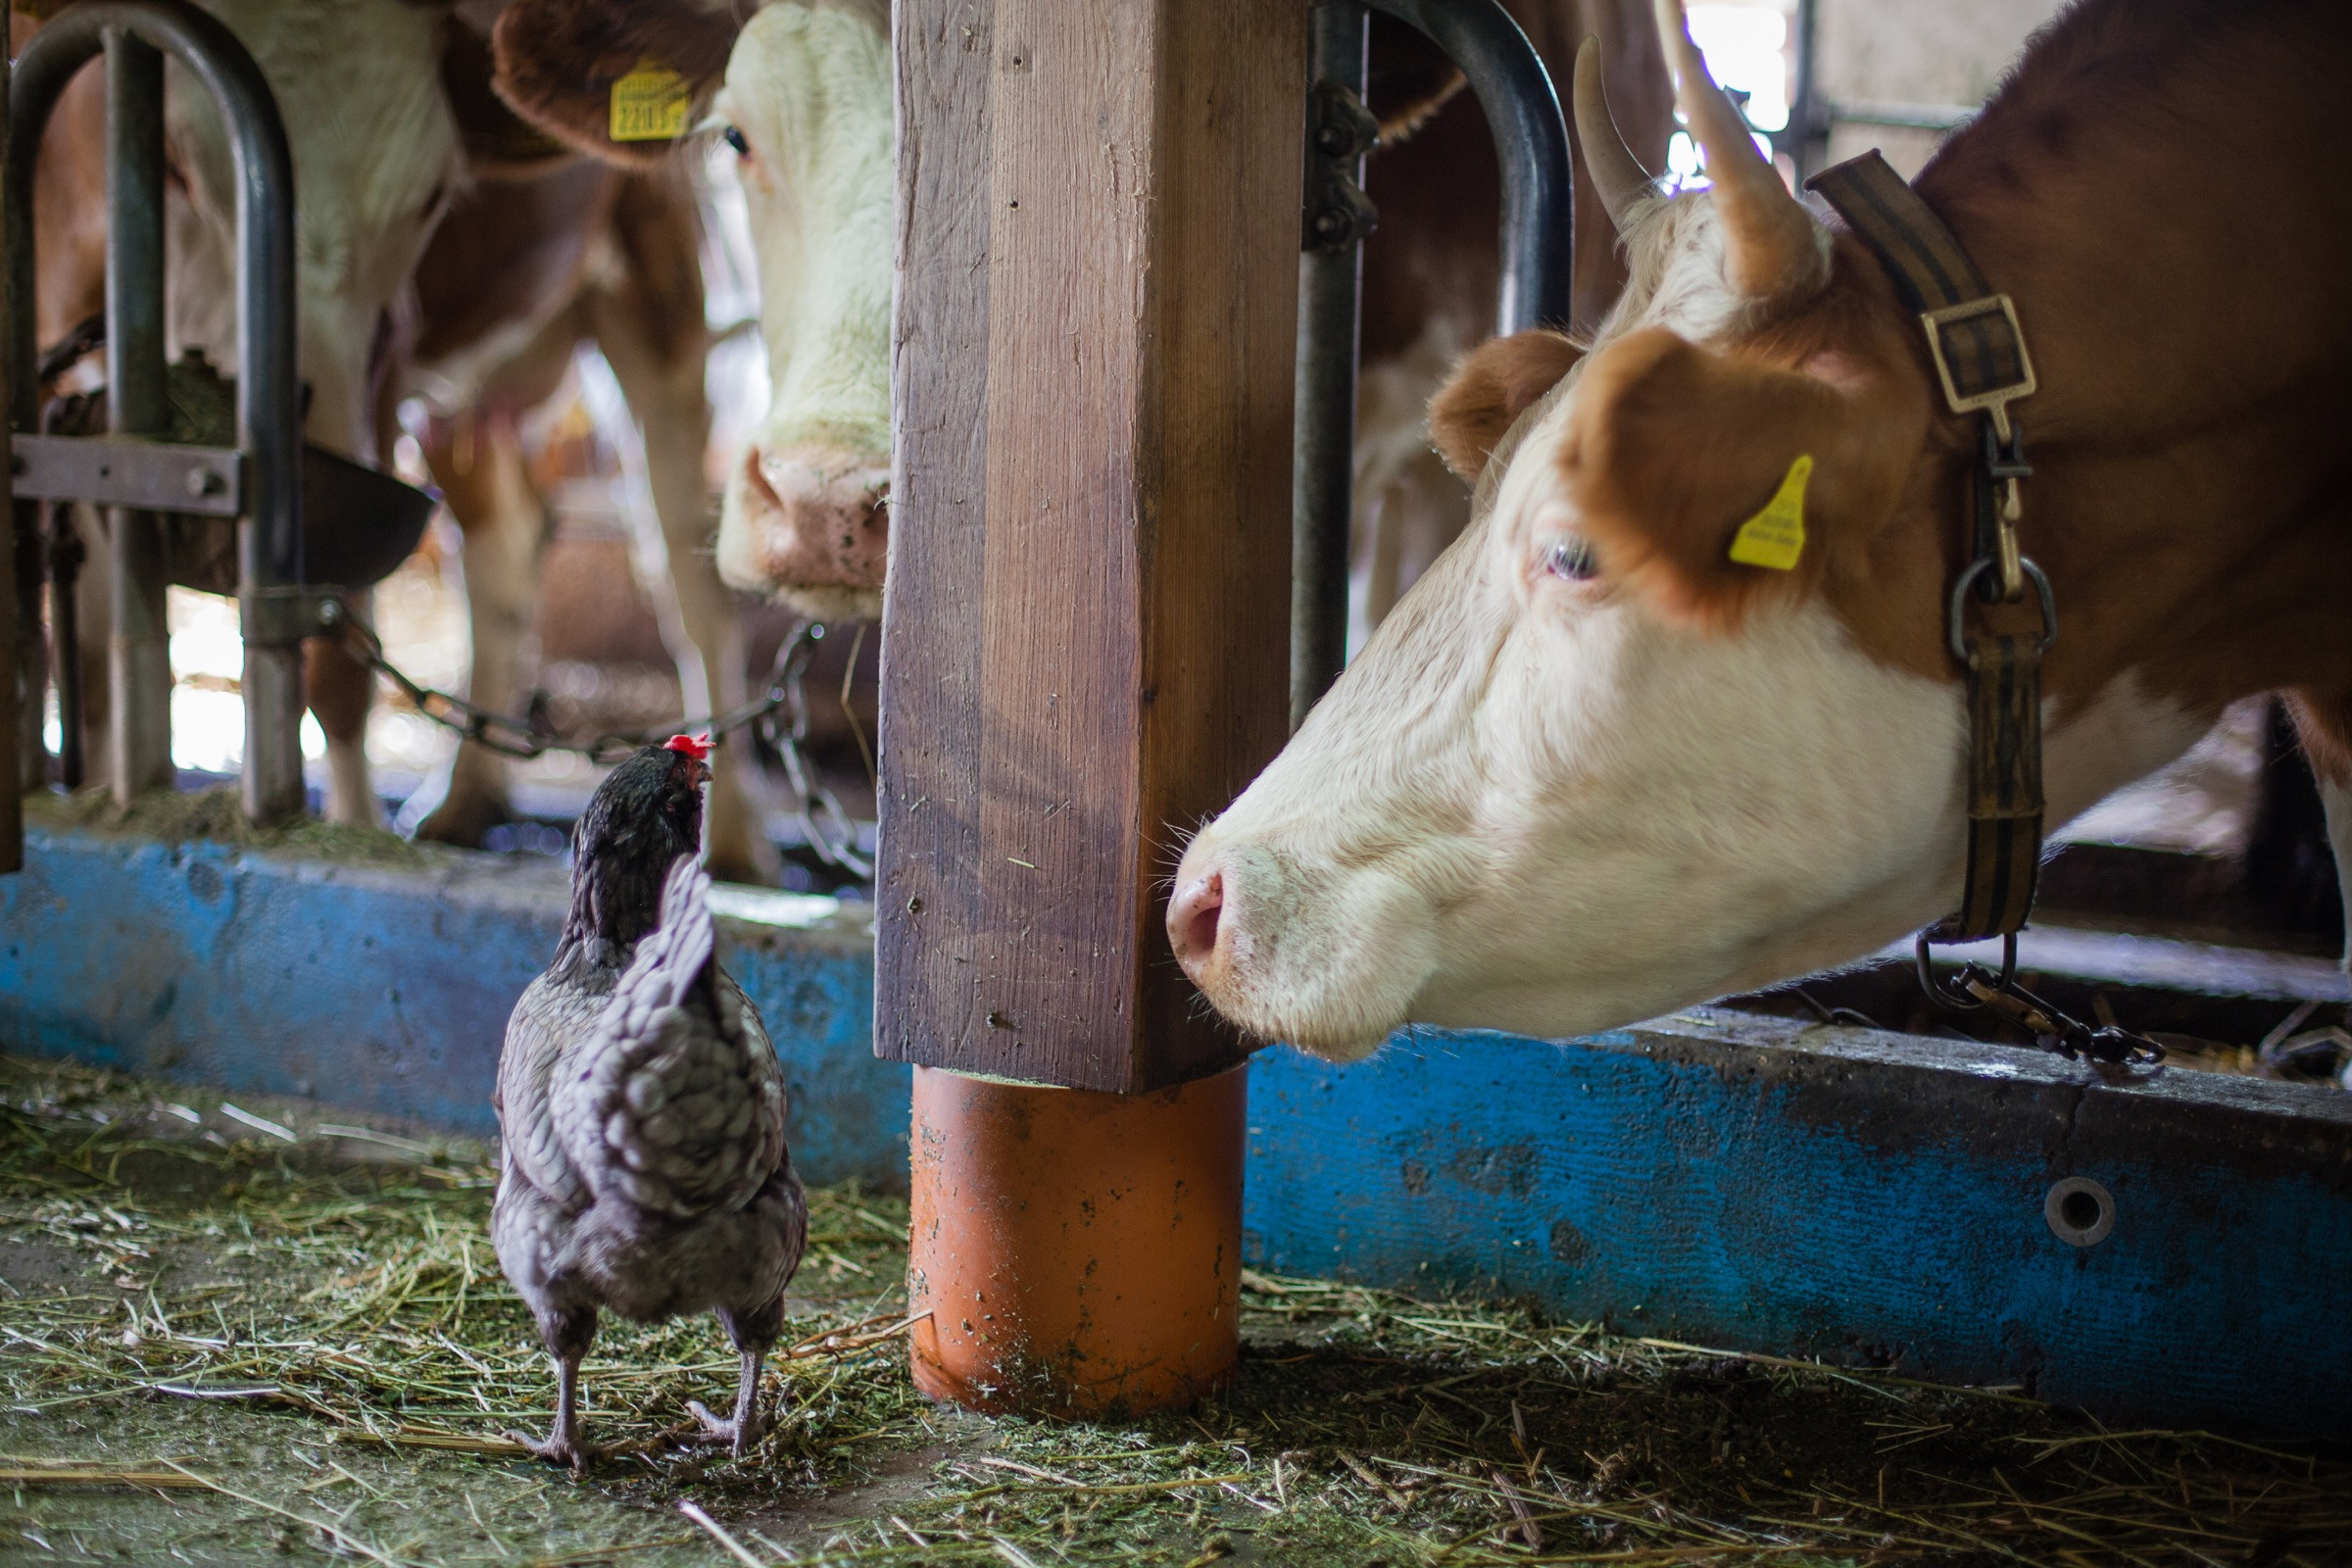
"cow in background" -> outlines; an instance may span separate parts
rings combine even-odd
[[[416,337],[386,405],[406,391],[422,396],[432,414],[421,435],[425,459],[461,531],[472,636],[469,699],[497,712],[520,708],[522,657],[537,614],[541,561],[552,519],[526,469],[517,421],[556,393],[582,344],[593,344],[612,368],[641,435],[660,544],[637,554],[667,564],[646,582],[690,714],[727,710],[746,699],[742,621],[710,560],[711,521],[704,466],[711,419],[703,375],[712,337],[706,323],[697,205],[681,170],[627,172],[547,142],[510,117],[509,146],[538,142],[534,150],[464,190],[417,270]],[[748,748],[739,737],[714,751],[705,837],[712,874],[728,881],[774,882],[778,866],[747,781]],[[441,799],[418,825],[418,836],[471,847],[508,814],[506,760],[470,740],[460,745]]]
[[[1663,20],[1714,188],[1662,199],[1609,130],[1594,71],[1577,76],[1582,145],[1633,258],[1633,285],[1593,342],[1523,333],[1475,352],[1436,408],[1439,443],[1479,477],[1477,520],[1416,587],[1272,765],[1186,850],[1167,920],[1174,952],[1209,1000],[1243,1029],[1348,1059],[1407,1020],[1579,1035],[1858,958],[1950,911],[1961,884],[1968,713],[1944,625],[1978,424],[1944,409],[1920,326],[1865,245],[1815,220],[1761,159],[1666,1]],[[2352,33],[2333,0],[2152,5],[2084,0],[2042,33],[1980,118],[1950,138],[1915,186],[2021,318],[2040,385],[2017,410],[2031,442],[2021,544],[2051,580],[2063,625],[2042,672],[2047,819],[2058,823],[2183,752],[2234,698],[2291,691],[2344,868],[2352,853],[2352,301],[2340,279],[2352,210],[2300,173],[2352,160],[2338,84],[2352,69]],[[1734,563],[1732,539],[1784,486],[1797,458],[1811,458],[1801,551],[1787,571]]]
[[[299,373],[309,389],[306,437],[364,463],[376,459],[375,395],[387,363],[392,312],[465,170],[461,134],[441,74],[451,9],[408,0],[209,0],[208,6],[254,55],[277,101],[294,158]],[[227,135],[208,96],[174,63],[166,67],[168,353],[199,349],[227,374],[237,368],[235,190]],[[55,343],[104,307],[104,74],[95,61],[64,92],[42,145],[35,187],[38,342]],[[379,815],[362,742],[373,676],[326,643],[313,641],[306,662],[307,694],[328,741],[328,815],[341,822],[373,822]],[[91,772],[105,771],[107,552],[92,548],[80,598]],[[29,18],[14,18],[13,40],[29,37]]]
[[[896,177],[892,160],[893,61],[884,0],[770,0],[742,20],[725,4],[630,0],[513,0],[495,30],[499,90],[525,118],[571,145],[614,160],[643,161],[644,147],[609,139],[612,84],[649,59],[683,74],[737,152],[760,268],[772,404],[728,477],[718,540],[718,569],[727,581],[822,616],[878,615],[887,551],[890,317]],[[1456,355],[1487,336],[1494,318],[1499,196],[1494,155],[1479,113],[1453,70],[1409,28],[1376,19],[1372,103],[1385,128],[1369,180],[1382,224],[1366,249],[1363,401],[1358,447],[1358,515],[1373,578],[1375,602],[1467,518],[1460,484],[1441,471],[1423,429],[1423,404]],[[1667,81],[1648,12],[1640,0],[1515,0],[1511,8],[1557,73],[1588,30],[1609,43],[1613,88],[1643,154],[1662,163],[1669,126]],[[1624,279],[1607,231],[1593,222],[1578,232],[1576,311],[1596,319]],[[1579,174],[1579,211],[1597,211],[1592,190]]]
[[[300,368],[309,390],[308,438],[369,463],[389,445],[392,410],[405,394],[423,393],[436,411],[422,445],[465,538],[476,703],[507,711],[516,706],[518,659],[532,623],[547,510],[523,474],[514,418],[550,396],[583,340],[606,354],[642,432],[668,574],[649,585],[691,710],[735,707],[745,695],[739,617],[710,565],[703,461],[710,418],[702,380],[707,348],[695,203],[678,172],[635,178],[565,150],[515,119],[491,92],[487,17],[409,0],[223,0],[214,7],[262,64],[288,128],[297,174]],[[234,370],[234,210],[223,134],[206,99],[172,71],[170,92],[172,353],[197,346]],[[94,67],[71,85],[44,141],[38,186],[41,342],[54,341],[103,306],[103,79]],[[363,746],[373,676],[331,644],[317,642],[305,662],[312,703],[328,742],[330,817],[371,823],[378,814]],[[715,873],[733,880],[773,880],[774,858],[744,788],[741,746],[716,753],[707,837]],[[471,846],[507,811],[504,760],[466,742],[421,836]],[[103,551],[81,578],[90,758],[104,771],[106,586]]]

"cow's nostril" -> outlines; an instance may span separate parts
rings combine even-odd
[[[1211,871],[1181,890],[1171,909],[1168,923],[1175,954],[1188,967],[1207,960],[1216,950],[1223,901],[1222,872]]]

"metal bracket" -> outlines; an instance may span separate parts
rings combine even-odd
[[[17,497],[234,518],[241,514],[243,499],[243,453],[237,449],[205,447],[120,437],[79,437],[19,433],[12,440],[14,493]]]
[[[1342,82],[1316,80],[1309,89],[1308,155],[1302,218],[1302,249],[1310,253],[1339,251],[1367,237],[1377,226],[1377,210],[1356,182],[1360,160],[1376,143],[1380,124],[1355,92]]]
[[[246,644],[287,646],[337,630],[345,620],[347,590],[339,585],[305,584],[243,588],[238,595],[242,639]]]

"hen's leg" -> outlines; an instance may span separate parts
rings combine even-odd
[[[597,1313],[592,1310],[542,1319],[542,1337],[559,1369],[558,1409],[550,1436],[542,1442],[518,1431],[507,1435],[540,1457],[579,1471],[595,1450],[578,1442],[577,1397],[580,1363],[597,1328]]]
[[[781,1328],[782,1303],[780,1299],[760,1311],[740,1314],[721,1308],[719,1315],[740,1354],[741,1369],[735,1414],[731,1419],[717,1417],[699,1401],[689,1401],[689,1408],[700,1421],[706,1441],[728,1441],[736,1457],[741,1457],[767,1430],[758,1411],[758,1393],[764,1357]]]

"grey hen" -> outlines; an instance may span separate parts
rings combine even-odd
[[[763,1357],[782,1328],[782,1296],[806,1243],[806,1201],[785,1143],[785,1092],[774,1053],[755,1006],[715,961],[706,875],[696,863],[707,746],[680,736],[629,758],[601,787],[575,831],[572,906],[555,961],[516,1004],[504,1045],[496,1102],[504,1141],[491,1229],[503,1270],[530,1307],[560,1375],[558,1416],[547,1441],[521,1439],[543,1457],[579,1466],[576,1407],[579,1365],[605,1308],[642,1322],[715,1309],[742,1357],[735,1415],[722,1419],[692,1403],[708,1434],[743,1453],[760,1433],[756,1395]]]

